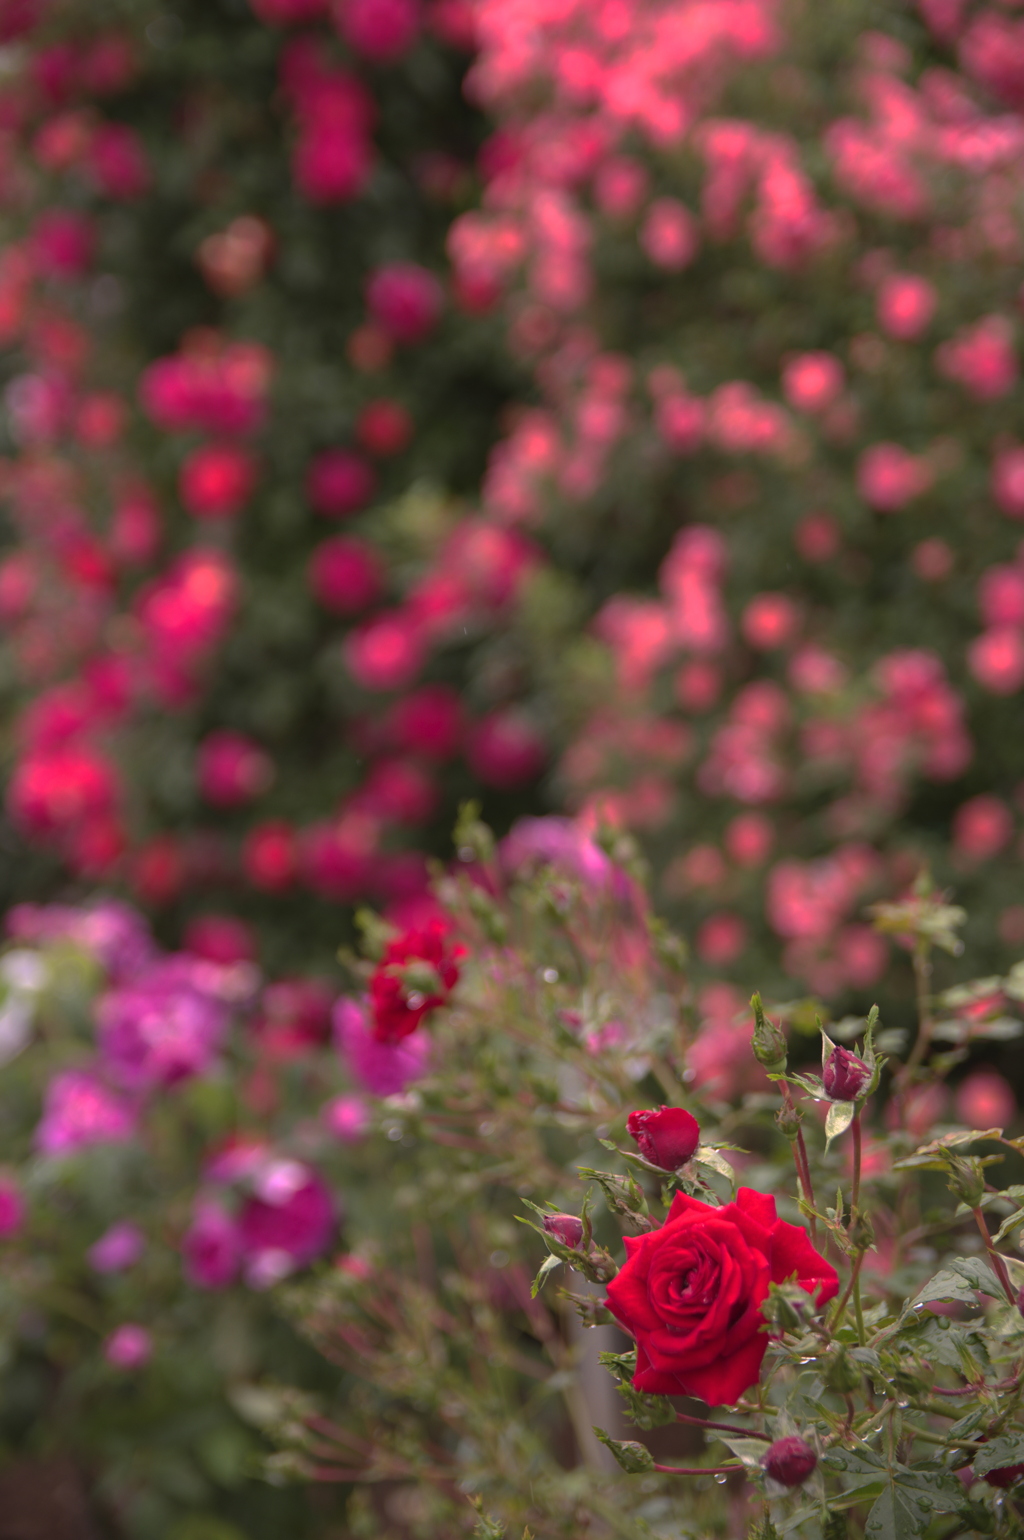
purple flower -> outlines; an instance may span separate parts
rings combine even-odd
[[[45,1093],[43,1115],[35,1134],[35,1145],[45,1154],[61,1154],[98,1144],[131,1141],[136,1129],[136,1111],[92,1072],[71,1070],[59,1073],[51,1081]]]
[[[143,1233],[136,1225],[129,1222],[118,1222],[111,1227],[87,1250],[88,1261],[93,1270],[102,1274],[114,1273],[126,1270],[135,1265],[142,1255],[146,1245]]]
[[[237,1276],[241,1262],[241,1242],[236,1222],[217,1201],[202,1197],[196,1204],[192,1225],[184,1237],[183,1248],[185,1271],[190,1282],[205,1289],[218,1290],[228,1287]]]
[[[205,971],[211,966],[218,977],[225,970],[185,957],[171,957],[145,972],[127,986],[107,992],[97,1006],[98,1035],[101,1051],[115,1078],[131,1089],[149,1089],[170,1084],[206,1072],[223,1042],[229,1023],[228,1005],[211,990]]]
[[[402,1093],[407,1085],[425,1074],[430,1050],[430,1040],[424,1033],[414,1034],[396,1043],[379,1042],[374,1036],[364,1007],[357,1001],[343,997],[337,1001],[333,1013],[334,1040],[353,1076],[366,1091],[373,1095],[382,1097]]]
[[[363,1098],[357,1095],[343,1095],[335,1098],[324,1107],[322,1117],[326,1126],[334,1136],[344,1143],[358,1143],[366,1132],[371,1120],[371,1114]]]
[[[124,1370],[134,1370],[143,1366],[152,1355],[153,1347],[151,1335],[147,1329],[135,1323],[124,1323],[108,1336],[104,1344],[104,1356],[114,1367]]]
[[[238,1230],[244,1254],[247,1281],[255,1288],[267,1287],[314,1260],[328,1248],[334,1235],[337,1219],[334,1201],[322,1179],[308,1166],[290,1159],[276,1159],[270,1161],[258,1179],[255,1193],[245,1201],[239,1217]]]

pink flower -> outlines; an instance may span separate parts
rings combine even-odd
[[[283,892],[293,884],[298,871],[298,844],[295,830],[286,822],[275,820],[254,826],[246,836],[242,852],[243,871],[251,884],[263,892]]]
[[[136,1370],[144,1366],[152,1356],[153,1344],[150,1332],[140,1325],[133,1323],[124,1323],[108,1336],[103,1347],[104,1356],[111,1365],[121,1370],[128,1371]]]
[[[444,685],[426,685],[395,704],[389,719],[390,731],[397,746],[407,752],[442,761],[451,758],[458,750],[463,736],[463,714],[460,696],[451,687]]]
[[[84,745],[69,745],[62,748],[28,755],[16,767],[7,788],[7,805],[14,821],[30,832],[44,835],[66,831],[87,821],[110,816],[118,796],[118,778],[113,765],[96,751]]]
[[[912,454],[898,444],[884,442],[870,446],[861,455],[857,470],[857,483],[860,494],[869,505],[881,512],[897,512],[930,487],[933,478],[931,469],[923,459]]]
[[[323,1122],[330,1132],[344,1144],[360,1143],[371,1123],[371,1115],[366,1103],[359,1095],[343,1095],[335,1098],[324,1107],[322,1115]]]
[[[90,171],[101,193],[116,200],[133,200],[143,195],[150,187],[152,180],[150,165],[141,141],[133,129],[122,123],[105,123],[94,132],[89,153]]]
[[[344,657],[352,676],[362,688],[373,691],[387,691],[407,688],[421,671],[425,660],[422,633],[418,625],[402,610],[391,610],[382,613],[349,634],[344,645]]]
[[[1010,627],[999,627],[985,631],[969,645],[967,658],[968,666],[975,679],[986,689],[995,694],[1008,695],[1016,692],[1024,683],[1024,637],[1020,630]]]
[[[413,421],[408,411],[399,403],[387,397],[367,403],[359,414],[356,424],[356,437],[361,446],[369,453],[378,458],[385,458],[398,454],[407,447],[413,435]]]
[[[43,271],[57,278],[70,278],[80,276],[91,264],[95,243],[95,230],[92,221],[86,216],[71,210],[55,208],[41,213],[33,228],[31,238],[33,252]]]
[[[226,1210],[217,1202],[209,1198],[200,1198],[195,1207],[192,1223],[183,1240],[184,1270],[190,1282],[204,1289],[219,1290],[228,1287],[237,1277],[241,1264],[242,1247],[238,1227]]]
[[[135,1135],[136,1115],[132,1107],[91,1072],[70,1070],[59,1073],[50,1081],[45,1094],[43,1116],[35,1135],[35,1144],[44,1154],[59,1155],[100,1144],[129,1142]]]
[[[958,854],[974,861],[991,859],[1009,844],[1013,834],[1013,817],[1005,803],[995,796],[981,794],[970,799],[958,808],[953,821],[953,847]]]
[[[209,962],[227,967],[236,963],[252,962],[256,955],[256,939],[252,929],[247,923],[232,915],[212,913],[205,913],[193,917],[185,927],[183,942],[185,952]]]
[[[116,1273],[129,1269],[139,1261],[144,1252],[146,1243],[144,1234],[137,1226],[129,1222],[120,1222],[115,1224],[88,1249],[87,1256],[90,1267],[96,1272],[102,1274]]]
[[[218,519],[231,518],[240,512],[251,498],[257,484],[257,466],[254,457],[240,446],[230,443],[205,445],[193,451],[182,465],[179,483],[181,499],[187,511],[198,519]]]
[[[937,308],[938,296],[936,288],[928,279],[912,274],[890,274],[882,280],[877,293],[877,311],[879,324],[888,335],[899,340],[912,341],[926,330]]]
[[[9,1239],[18,1233],[23,1227],[26,1211],[24,1199],[19,1187],[11,1176],[0,1176],[0,1241]]]
[[[243,805],[266,792],[273,779],[273,764],[269,757],[255,742],[244,735],[230,730],[218,730],[208,735],[200,744],[197,759],[197,777],[201,796],[213,806],[229,808]]]
[[[762,593],[754,597],[746,607],[742,620],[743,635],[750,645],[760,650],[773,650],[787,645],[793,640],[799,625],[799,612],[793,600],[781,593]]]
[[[947,377],[962,384],[975,399],[982,401],[1001,399],[1013,389],[1018,377],[1018,367],[1013,345],[1013,331],[1006,317],[996,314],[984,318],[972,327],[964,328],[937,350],[936,361],[939,371]]]
[[[798,355],[786,364],[782,378],[783,393],[791,406],[800,411],[813,413],[822,412],[838,398],[844,386],[844,371],[841,362],[832,353],[820,351]]]
[[[416,40],[420,27],[420,0],[338,0],[335,16],[336,24],[342,36],[356,52],[376,62],[391,63],[402,57]]]
[[[467,734],[467,759],[472,770],[485,785],[507,790],[518,788],[534,780],[540,773],[546,760],[546,746],[530,719],[524,712],[512,708],[493,712],[474,725]]]
[[[398,1042],[381,1042],[374,1035],[364,1005],[343,996],[336,1004],[333,1017],[335,1044],[352,1074],[364,1089],[372,1095],[382,1097],[401,1093],[409,1084],[422,1077],[426,1071],[430,1050],[430,1040],[426,1033],[415,1033]]]
[[[657,402],[655,408],[655,423],[661,439],[675,453],[684,455],[693,454],[703,441],[706,419],[706,409],[702,400],[681,390],[665,393]]]
[[[1024,626],[1024,569],[1008,565],[996,565],[984,572],[979,583],[979,608],[986,627],[1015,626]]]
[[[315,598],[332,613],[347,615],[357,613],[377,601],[381,595],[384,579],[383,565],[374,547],[365,541],[354,537],[335,536],[319,545],[313,552],[309,565],[309,582]]]
[[[297,188],[309,202],[320,205],[350,202],[362,193],[369,178],[373,157],[372,146],[364,132],[347,123],[312,117],[304,124],[296,142],[292,159],[292,172]]]
[[[741,917],[727,911],[722,911],[708,917],[699,927],[696,937],[696,951],[701,960],[713,967],[726,967],[737,960],[747,944],[747,928]]]
[[[1013,1088],[1003,1076],[991,1068],[983,1067],[971,1072],[958,1087],[955,1094],[955,1107],[957,1118],[971,1128],[980,1130],[995,1127],[1004,1129],[1012,1123],[1017,1113],[1017,1102]]]
[[[299,850],[299,861],[302,878],[311,890],[332,901],[348,902],[367,889],[375,866],[378,829],[376,821],[367,814],[349,816],[338,823],[322,823],[313,825],[302,833]]]
[[[994,500],[1002,512],[1011,518],[1024,518],[1024,448],[1014,446],[997,452],[992,466],[991,487]]]
[[[394,342],[408,344],[423,342],[437,324],[443,307],[443,292],[437,278],[426,268],[412,262],[395,262],[378,269],[371,276],[367,288],[367,303],[372,318]]]
[[[673,197],[660,197],[650,205],[639,235],[640,245],[652,262],[657,266],[671,272],[681,271],[692,263],[699,249],[699,234],[696,219],[683,203]]]
[[[307,473],[306,494],[313,509],[324,516],[335,518],[344,517],[366,506],[373,496],[375,483],[374,470],[364,460],[349,450],[340,448],[323,451],[312,460]]]
[[[725,829],[725,848],[731,859],[738,865],[745,867],[756,867],[766,860],[774,843],[775,834],[772,822],[761,813],[752,812],[738,814]]]

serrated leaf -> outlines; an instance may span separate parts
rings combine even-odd
[[[734,1455],[742,1461],[744,1467],[752,1469],[760,1468],[762,1459],[768,1446],[761,1440],[716,1433],[716,1438],[730,1449]]]
[[[830,1105],[825,1124],[826,1144],[826,1154],[834,1138],[835,1139],[850,1127],[857,1110],[855,1102],[835,1101]]]
[[[865,1527],[865,1540],[911,1540],[924,1534],[930,1519],[931,1508],[916,1491],[903,1487],[891,1479],[871,1508]]]
[[[551,1253],[543,1262],[531,1285],[531,1298],[535,1298],[551,1273],[562,1264],[562,1259]]]
[[[692,1158],[698,1164],[706,1167],[727,1179],[735,1191],[737,1181],[737,1174],[735,1169],[718,1149],[711,1146],[700,1146]]]
[[[989,1266],[979,1258],[954,1258],[926,1283],[910,1303],[910,1310],[935,1300],[960,1302],[976,1304],[976,1291],[995,1296],[999,1294],[999,1286]]]
[[[981,1476],[988,1472],[1019,1464],[1024,1463],[1024,1433],[1005,1434],[993,1439],[974,1454],[973,1464],[976,1475]]]

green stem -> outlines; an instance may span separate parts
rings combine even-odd
[[[854,1114],[852,1125],[853,1139],[853,1175],[851,1205],[851,1210],[855,1212],[859,1204],[862,1164],[862,1139],[861,1110],[859,1105]]]
[[[683,1468],[654,1463],[653,1469],[659,1472],[677,1475],[699,1476],[723,1474],[730,1474],[744,1469],[742,1463],[725,1466],[696,1468]]]

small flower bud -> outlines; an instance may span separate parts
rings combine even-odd
[[[810,1477],[817,1465],[817,1454],[802,1438],[790,1436],[778,1440],[771,1444],[761,1461],[762,1468],[771,1479],[786,1487],[796,1487],[801,1485]]]
[[[980,1205],[985,1189],[984,1168],[976,1157],[959,1157],[946,1152],[945,1159],[949,1168],[949,1189],[970,1208],[975,1209]]]
[[[776,1115],[776,1122],[780,1130],[791,1143],[796,1141],[804,1115],[803,1109],[790,1102],[784,1104]]]
[[[765,1016],[760,996],[756,993],[752,998],[751,1003],[755,1016],[755,1026],[752,1041],[752,1051],[758,1062],[770,1073],[784,1073],[787,1062],[787,1040],[780,1027]]]
[[[855,1101],[872,1079],[872,1070],[860,1057],[838,1045],[823,1066],[822,1079],[826,1094],[834,1101]]]
[[[828,1362],[824,1376],[826,1385],[830,1390],[842,1395],[850,1394],[858,1388],[861,1382],[861,1372],[841,1346]]]
[[[641,1155],[653,1165],[668,1171],[675,1171],[691,1159],[699,1144],[700,1132],[696,1119],[684,1109],[663,1106],[657,1109],[638,1110],[628,1114],[627,1130],[637,1143]]]
[[[554,1213],[543,1216],[543,1230],[569,1248],[576,1249],[580,1247],[583,1237],[583,1223],[579,1217],[568,1213]]]

